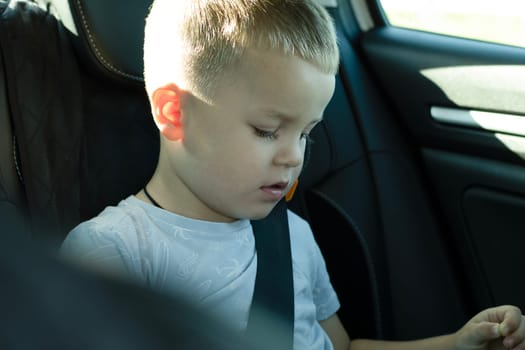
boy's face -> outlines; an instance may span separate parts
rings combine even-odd
[[[315,66],[297,57],[284,55],[276,51],[247,50],[239,66],[234,69],[236,75],[221,86],[210,105],[190,95],[181,105],[184,140],[170,145],[170,168],[175,176],[170,186],[180,214],[199,219],[214,221],[230,221],[241,218],[254,219],[265,217],[287,192],[299,175],[303,164],[307,136],[322,117],[324,110],[334,91],[335,79],[333,75],[323,73]]]

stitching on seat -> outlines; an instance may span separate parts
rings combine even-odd
[[[98,48],[89,28],[87,20],[85,16],[81,0],[76,1],[79,11],[84,28],[85,28],[90,45],[93,49],[98,60],[109,70],[115,73],[134,80],[143,81],[142,77],[125,72],[117,68],[106,60]]]
[[[22,172],[19,165],[18,157],[17,153],[18,148],[15,135],[13,135],[13,143],[12,147],[13,151],[13,157],[14,163],[18,177],[21,183],[24,183]]]

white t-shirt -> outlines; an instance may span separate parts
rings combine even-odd
[[[230,322],[235,329],[242,330],[246,329],[257,269],[257,258],[252,228],[249,220],[240,220],[230,223],[221,223],[196,220],[174,214],[130,196],[115,207],[109,207],[96,217],[79,225],[69,233],[61,248],[61,253],[69,259],[125,277],[162,292],[188,298],[220,318]],[[335,313],[340,305],[329,279],[324,260],[307,222],[292,212],[288,211],[292,253],[295,306],[294,349],[333,349],[330,340],[317,321],[326,319]]]

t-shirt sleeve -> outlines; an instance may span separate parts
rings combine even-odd
[[[309,224],[304,220],[289,210],[289,221],[291,229],[292,240],[296,241],[296,257],[298,262],[304,270],[309,282],[311,290],[311,296],[316,309],[316,319],[319,321],[324,320],[335,314],[340,307],[340,303],[331,282],[323,256],[314,236]]]
[[[340,303],[336,293],[331,283],[324,259],[318,246],[314,241],[314,248],[316,258],[315,261],[317,261],[315,279],[313,289],[313,297],[317,312],[317,320],[319,321],[328,319],[331,316],[335,314],[340,307]]]
[[[96,218],[79,225],[70,232],[62,244],[60,250],[60,256],[67,261],[74,264],[93,271],[121,279],[128,279],[137,282],[142,280],[139,255],[134,252],[133,242],[130,242],[129,238],[134,236],[132,232],[123,233],[114,227],[101,224]]]

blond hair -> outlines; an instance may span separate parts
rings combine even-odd
[[[144,49],[144,61],[146,89],[150,95],[157,88],[173,82],[204,99],[210,99],[220,80],[235,67],[246,48],[265,49],[279,49],[285,54],[297,56],[316,65],[322,72],[334,74],[338,71],[339,55],[334,27],[331,18],[324,8],[313,0],[154,0],[146,22]]]

